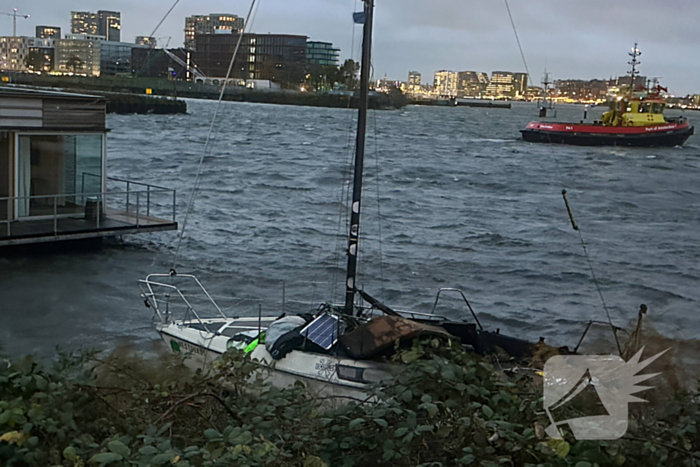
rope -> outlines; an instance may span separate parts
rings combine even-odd
[[[532,81],[529,70],[523,50],[515,24],[513,18],[509,5],[508,0],[504,0],[515,36],[520,52],[526,71],[528,78],[529,82],[532,83]]]
[[[378,160],[379,156],[378,144],[377,115],[377,111],[373,112],[374,120],[374,135],[375,157],[375,173],[378,222],[378,232],[379,254],[380,273],[381,287],[382,301],[386,301],[384,283],[384,272],[382,243],[382,223],[380,194],[379,171],[379,164]]]
[[[205,143],[204,149],[200,159],[193,189],[189,201],[182,228],[180,232],[178,243],[173,262],[172,269],[175,270],[190,213],[192,209],[201,178],[202,170],[206,155],[211,152],[211,147],[210,142],[224,95],[234,64],[235,59],[237,55],[244,35],[246,30],[250,24],[249,22],[253,13],[257,0],[252,0],[251,6],[247,15],[243,31],[240,34],[233,54],[228,69],[212,119]]]

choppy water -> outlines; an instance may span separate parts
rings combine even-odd
[[[429,312],[440,287],[462,288],[486,327],[532,339],[547,335],[550,342],[574,345],[587,319],[606,319],[577,235],[572,231],[560,191],[566,187],[606,302],[617,325],[627,325],[642,302],[650,306],[648,321],[667,336],[682,339],[700,339],[700,147],[695,136],[682,148],[586,148],[529,144],[520,140],[518,131],[536,114],[532,105],[515,105],[512,110],[490,109],[410,107],[399,111],[373,112],[370,118],[362,233],[361,282],[365,290],[397,308]],[[345,239],[339,235],[339,208],[352,150],[355,111],[236,103],[225,103],[212,156],[207,157],[201,191],[189,223],[178,266],[179,272],[194,272],[217,296],[234,298],[227,305],[239,304],[235,314],[280,310],[284,280],[288,309],[312,309],[323,300],[342,300]],[[176,243],[175,232],[131,236],[95,252],[0,258],[0,341],[10,352],[50,354],[56,346],[113,346],[125,342],[143,346],[155,339],[150,312],[143,306],[136,283],[148,273],[169,271]],[[177,188],[181,221],[215,102],[190,101],[187,116],[110,116],[109,175]],[[580,118],[582,107],[560,107],[560,117]],[[445,312],[457,317],[458,301],[451,299]]]

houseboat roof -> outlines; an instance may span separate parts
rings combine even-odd
[[[0,89],[0,130],[9,131],[37,131],[106,132],[106,108],[107,102],[104,97],[98,96],[10,85],[2,85]]]
[[[47,88],[35,88],[17,85],[5,84],[7,85],[0,85],[0,97],[8,97],[19,98],[23,97],[30,98],[48,98],[71,99],[78,99],[105,100],[103,96],[75,93],[71,92],[59,91]]]

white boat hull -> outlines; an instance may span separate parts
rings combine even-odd
[[[290,352],[284,357],[275,361],[263,345],[258,345],[251,354],[252,358],[262,363],[269,371],[268,381],[275,387],[288,388],[301,381],[312,395],[331,399],[337,398],[339,402],[347,402],[347,399],[367,400],[369,384],[390,378],[389,365],[371,361],[362,361],[330,355],[296,350]],[[192,369],[205,368],[226,351],[230,337],[196,329],[178,322],[158,326],[158,331],[166,345],[174,352],[188,354],[190,358],[185,361]]]

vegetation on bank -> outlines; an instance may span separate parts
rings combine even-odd
[[[92,352],[61,356],[52,369],[41,366],[28,357],[0,364],[0,465],[7,466],[264,466],[447,466],[460,465],[486,467],[507,466],[700,466],[698,395],[679,391],[672,399],[669,393],[663,412],[653,406],[636,412],[629,431],[623,440],[603,442],[546,439],[542,428],[548,424],[542,411],[541,389],[534,371],[496,371],[490,363],[454,344],[445,346],[428,339],[392,357],[403,366],[394,383],[374,387],[370,398],[337,406],[340,399],[312,397],[302,386],[280,391],[266,384],[259,366],[239,352],[229,351],[209,374],[189,372],[175,356],[151,361],[116,353],[105,359]]]

